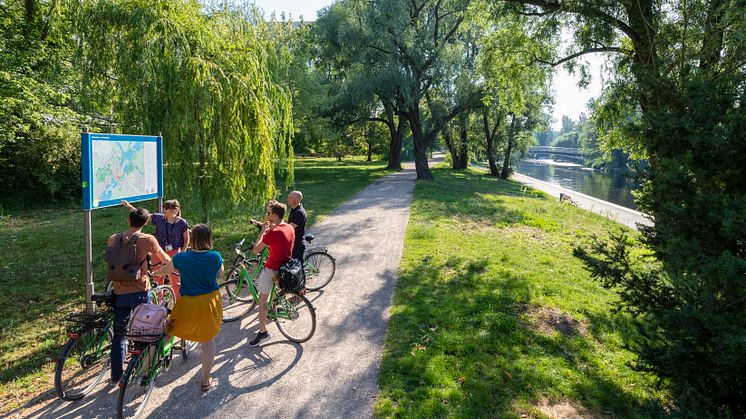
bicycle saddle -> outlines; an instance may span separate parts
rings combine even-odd
[[[100,292],[102,293],[97,293],[93,294],[91,298],[93,302],[109,304],[109,305],[113,304],[114,300],[114,294],[111,292]]]
[[[309,243],[314,239],[314,236],[310,233],[306,233],[304,236],[304,240]]]

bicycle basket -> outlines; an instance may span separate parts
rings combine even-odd
[[[108,312],[97,312],[93,314],[89,314],[85,312],[80,312],[78,313],[73,313],[65,317],[64,319],[67,324],[69,329],[78,329],[82,327],[98,328],[105,327],[108,321]]]

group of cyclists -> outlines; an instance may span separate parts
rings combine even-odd
[[[181,217],[180,203],[176,200],[167,200],[163,206],[163,213],[150,214],[146,208],[137,208],[122,200],[122,205],[129,209],[128,231],[110,236],[108,246],[125,245],[134,246],[142,274],[135,280],[113,281],[114,330],[111,353],[111,386],[121,382],[127,346],[127,327],[131,313],[139,305],[150,301],[148,267],[145,261],[148,254],[152,255],[152,260],[161,266],[155,273],[155,280],[162,284],[165,276],[169,275],[176,297],[176,301],[165,327],[165,334],[201,344],[201,391],[209,391],[214,385],[211,375],[215,354],[215,339],[222,326],[222,311],[219,284],[224,272],[223,258],[213,247],[212,231],[207,224],[197,224],[190,228],[186,220]],[[286,205],[277,201],[269,201],[265,208],[261,230],[252,248],[252,253],[261,253],[268,247],[269,255],[256,283],[259,294],[259,330],[249,345],[256,346],[270,337],[266,327],[268,310],[267,303],[273,284],[277,281],[279,268],[292,258],[303,260],[305,246],[303,242],[306,224],[306,213],[302,204],[303,194],[299,191],[291,191],[287,198],[289,213]],[[155,235],[142,233],[142,229],[150,221],[155,227]]]

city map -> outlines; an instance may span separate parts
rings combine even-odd
[[[94,138],[91,143],[92,163],[92,205],[94,209],[104,202],[158,193],[157,150],[157,142],[98,140]]]

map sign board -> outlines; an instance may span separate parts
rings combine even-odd
[[[150,136],[84,133],[82,135],[82,165],[83,209],[89,210],[118,205],[121,200],[136,201],[163,197],[162,146],[162,136]]]

